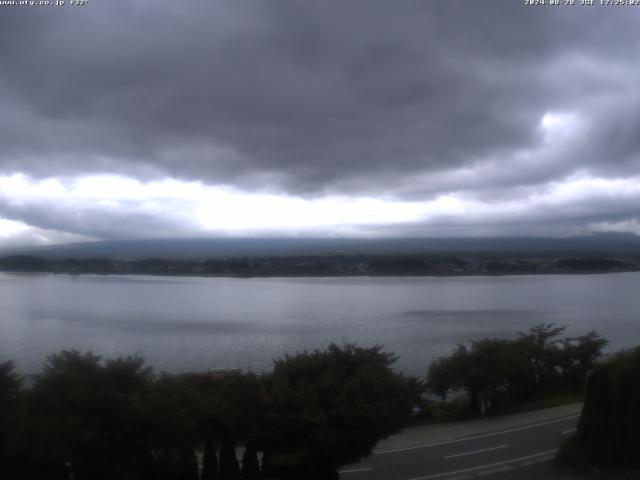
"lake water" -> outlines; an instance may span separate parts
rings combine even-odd
[[[448,352],[459,342],[486,337],[514,337],[514,333],[545,321],[569,326],[566,333],[573,335],[596,330],[611,341],[610,350],[640,344],[640,273],[603,275],[510,276],[502,277],[284,278],[255,279],[131,276],[77,276],[37,274],[0,274],[0,358],[14,358],[22,372],[36,372],[47,355],[63,349],[89,350],[108,356],[141,353],[158,370],[178,371],[236,367],[260,372],[271,367],[273,358],[300,350],[326,347],[331,342],[355,342],[365,347],[380,344],[398,355],[397,369],[423,376],[432,358]]]

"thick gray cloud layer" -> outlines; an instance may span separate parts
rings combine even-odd
[[[511,200],[579,173],[607,179],[633,178],[640,173],[640,35],[640,7],[525,6],[521,0],[372,1],[228,0],[180,2],[93,0],[85,7],[2,7],[0,19],[0,174],[24,173],[38,179],[110,172],[146,180],[169,177],[314,198],[329,194],[362,195],[424,202],[451,192],[488,202]],[[626,204],[610,210],[584,208],[596,221],[635,219],[640,212]],[[44,228],[54,228],[58,217],[39,212],[25,220]],[[3,208],[16,220],[16,205]],[[77,229],[62,225],[61,230],[85,234]]]

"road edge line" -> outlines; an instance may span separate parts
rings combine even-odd
[[[580,414],[578,414],[556,419],[535,424],[523,426],[491,433],[474,435],[447,441],[425,444],[388,450],[374,451],[372,455],[380,455],[399,452],[432,447],[456,443],[494,436],[538,427],[560,422],[580,417]]]
[[[463,473],[471,472],[477,470],[490,468],[517,462],[547,455],[555,454],[559,449],[556,449],[547,451],[503,461],[460,470],[429,475],[427,476],[415,477],[408,480],[425,480]]]

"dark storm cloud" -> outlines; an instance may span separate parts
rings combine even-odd
[[[90,238],[118,238],[233,234],[396,235],[564,234],[610,229],[640,233],[640,63],[640,9],[632,7],[528,6],[517,0],[468,1],[306,0],[160,2],[156,1],[93,0],[87,7],[0,7],[0,243],[51,242]]]
[[[207,2],[95,1],[85,8],[4,8],[0,17],[0,145],[0,170],[48,176],[96,172],[116,172],[140,177],[169,176],[308,194],[355,191],[419,198],[436,192],[541,183],[585,168],[611,176],[637,169],[640,97],[637,93],[638,16],[636,11],[598,7],[524,7],[521,2],[417,1],[288,1],[248,2],[238,0]],[[499,172],[518,162],[517,153],[538,148],[543,141],[539,122],[546,112],[574,112],[582,117],[584,141],[561,157],[506,177]],[[478,180],[448,177],[455,169],[474,169],[489,161],[500,164],[497,172]]]

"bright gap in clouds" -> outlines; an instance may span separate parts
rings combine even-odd
[[[22,222],[16,221],[0,218],[0,239],[6,239],[19,236],[29,230],[29,226]]]
[[[574,140],[579,133],[581,128],[584,128],[584,123],[578,114],[567,112],[549,112],[542,116],[540,123],[540,128],[544,136],[546,146],[552,145],[557,148],[562,148],[565,144],[570,143]]]
[[[80,235],[64,232],[58,230],[44,229],[29,225],[24,222],[0,218],[0,247],[42,246],[56,244],[91,241],[96,239],[88,236]]]
[[[247,193],[225,186],[211,186],[198,182],[187,182],[169,179],[144,183],[134,179],[117,175],[104,175],[88,176],[71,179],[54,179],[34,180],[22,174],[0,177],[0,201],[6,210],[24,218],[32,211],[44,208],[51,209],[51,215],[72,216],[88,210],[114,217],[155,217],[173,221],[178,228],[173,234],[177,236],[205,233],[289,232],[302,233],[320,228],[365,225],[383,225],[393,223],[408,223],[420,221],[431,211],[453,213],[460,209],[460,201],[444,196],[428,203],[394,201],[364,197],[355,198],[334,196],[314,199],[306,199],[282,195]],[[148,232],[152,237],[157,232]]]
[[[529,191],[526,197],[483,200],[467,192],[443,194],[424,201],[400,201],[386,198],[335,196],[304,198],[282,195],[244,192],[230,187],[168,179],[146,182],[119,175],[97,175],[72,178],[52,178],[37,180],[21,174],[0,177],[0,244],[17,243],[45,244],[96,239],[113,239],[256,235],[289,235],[400,236],[404,234],[426,236],[473,233],[483,229],[493,235],[530,235],[538,232],[518,230],[524,220],[545,228],[553,224],[566,226],[564,234],[570,235],[580,231],[601,231],[604,224],[593,220],[599,216],[617,215],[622,220],[615,225],[615,230],[637,231],[637,220],[634,205],[640,204],[640,178],[603,179],[583,173],[549,184],[543,184]]]

